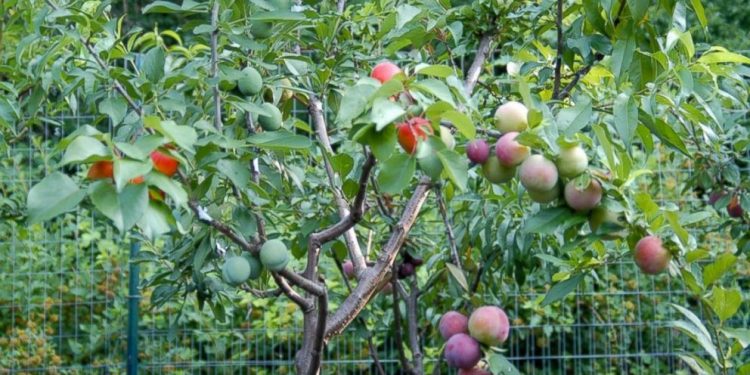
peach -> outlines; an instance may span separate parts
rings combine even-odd
[[[663,247],[661,239],[653,235],[649,235],[639,240],[635,247],[635,255],[634,253],[635,262],[642,271],[647,274],[657,274],[666,269],[671,258],[671,254]]]
[[[492,346],[496,346],[506,341],[509,334],[510,326],[508,318],[505,312],[500,308],[496,306],[482,306],[474,311],[470,316],[468,325],[471,336],[480,342]]]
[[[444,354],[446,361],[450,367],[464,369],[469,369],[474,367],[480,361],[482,354],[479,343],[472,337],[464,333],[459,333],[450,337],[446,344]]]
[[[467,157],[473,162],[479,164],[484,164],[488,158],[490,152],[489,147],[486,141],[482,139],[477,139],[472,141],[467,144],[466,149]]]
[[[520,166],[519,174],[519,178],[524,187],[528,190],[543,191],[549,191],[553,189],[557,183],[558,179],[558,173],[557,168],[554,163],[543,156],[538,154],[529,156]]]
[[[514,132],[520,132],[526,130],[528,127],[528,110],[524,104],[514,101],[510,101],[499,106],[496,111],[494,117],[496,127],[503,133]]]
[[[577,176],[584,172],[587,168],[589,163],[589,160],[583,148],[576,144],[575,146],[563,147],[560,150],[556,164],[559,172],[560,176],[567,178],[572,178]]]
[[[497,142],[495,149],[497,157],[504,166],[509,167],[517,166],[529,156],[530,148],[519,143],[515,140],[519,133],[517,132],[509,132],[500,137]]]
[[[442,316],[439,323],[438,328],[443,339],[447,340],[454,335],[461,333],[468,334],[468,318],[464,315],[456,311],[449,311]]]
[[[567,183],[564,190],[564,194],[565,200],[568,206],[579,212],[588,212],[599,204],[602,198],[603,193],[601,184],[596,179],[591,179],[588,186],[581,190],[576,186],[575,180],[572,180]]]

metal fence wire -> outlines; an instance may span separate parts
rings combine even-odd
[[[80,126],[98,121],[100,116],[70,113],[48,115],[32,134],[0,146],[4,154],[0,161],[0,210],[4,218],[0,225],[0,373],[48,373],[52,374],[119,373],[126,372],[128,306],[129,244],[94,214],[82,208],[42,225],[27,225],[23,218],[26,192],[49,171],[45,162],[50,145]],[[513,325],[505,355],[525,374],[663,374],[687,371],[676,355],[681,351],[697,350],[685,336],[668,327],[669,322],[678,318],[670,304],[690,305],[684,286],[666,274],[655,277],[642,275],[630,260],[604,266],[595,278],[589,278],[563,303],[532,310],[532,302],[545,295],[549,283],[537,279],[536,284],[508,292],[505,306]],[[140,370],[145,373],[258,374],[293,374],[294,355],[301,343],[301,327],[293,312],[284,326],[269,326],[264,318],[264,304],[283,304],[282,300],[243,299],[237,306],[227,308],[227,322],[216,322],[209,312],[201,311],[191,302],[174,301],[156,309],[149,305],[150,290],[140,290],[137,352]],[[335,338],[328,344],[324,362],[324,374],[376,374],[364,328]],[[688,208],[699,203],[695,197],[679,198],[670,189],[672,182],[686,179],[693,172],[688,168],[659,168],[652,182],[657,185],[656,199]],[[387,326],[370,331],[377,355],[389,375],[401,372],[395,343]],[[423,324],[428,371],[436,363],[442,343],[435,328]],[[141,265],[141,276],[153,274],[155,266],[145,263]],[[391,300],[380,296],[375,302],[386,310]],[[305,108],[294,108],[295,115],[302,115]],[[420,316],[430,307],[420,306]],[[452,373],[445,366],[438,373]]]

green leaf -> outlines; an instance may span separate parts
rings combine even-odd
[[[378,177],[378,183],[384,193],[391,194],[398,194],[408,185],[415,173],[416,167],[416,159],[407,154],[400,153],[393,156],[382,165]]]
[[[708,299],[710,305],[722,323],[736,314],[742,302],[741,292],[736,289],[725,289],[721,287],[715,287],[713,290],[711,295]]]
[[[168,120],[162,121],[156,116],[148,116],[144,118],[144,125],[145,127],[154,129],[183,149],[192,153],[195,151],[193,147],[197,139],[197,134],[194,128],[189,126],[177,125],[174,121]]]
[[[574,107],[562,109],[557,116],[557,122],[560,129],[564,135],[572,136],[588,125],[591,120],[593,113],[592,104],[591,100],[586,97],[575,105]]]
[[[731,253],[725,252],[718,256],[714,262],[706,266],[703,271],[703,281],[706,287],[711,285],[719,279],[736,264],[736,256]]]
[[[572,276],[566,280],[560,282],[551,287],[549,291],[545,296],[541,304],[542,307],[549,305],[553,303],[562,300],[566,296],[575,290],[577,286],[584,278],[586,274],[577,274]]]
[[[451,263],[446,263],[446,267],[448,268],[449,272],[453,277],[465,291],[469,292],[469,286],[464,274],[458,267]]]
[[[671,322],[672,326],[680,330],[692,338],[705,349],[708,354],[717,362],[718,358],[714,344],[708,331],[697,316],[689,310],[676,304],[671,305],[689,320],[687,321],[675,321]]]
[[[375,86],[366,84],[359,84],[348,88],[344,93],[343,93],[336,120],[337,124],[347,124],[362,114],[366,109],[370,97],[377,89]]]
[[[163,50],[159,47],[154,47],[145,54],[142,66],[142,70],[146,77],[148,79],[152,82],[156,83],[164,76],[165,62],[165,55]]]
[[[695,354],[677,354],[677,356],[691,368],[698,375],[713,375],[715,374],[712,366],[697,355]]]
[[[632,16],[636,22],[640,22],[644,17],[649,7],[651,0],[627,0],[627,3],[630,10]]]
[[[617,82],[621,82],[625,77],[624,73],[631,64],[636,47],[634,36],[624,40],[616,40],[611,58],[612,69],[611,67],[612,74],[617,78]],[[631,31],[628,35],[633,35],[635,34]]]
[[[701,25],[705,30],[706,26],[707,28],[708,22],[703,5],[701,0],[691,0],[691,3],[695,13]]]
[[[79,136],[72,141],[68,146],[60,164],[78,163],[92,161],[98,159],[105,158],[111,155],[106,146],[96,139],[88,136]]]
[[[107,115],[111,120],[113,126],[116,126],[120,124],[124,118],[127,112],[127,104],[125,100],[118,96],[104,99],[100,102],[98,107],[100,112]]]
[[[437,152],[437,155],[441,162],[449,178],[454,185],[462,191],[466,190],[468,177],[468,164],[465,158],[464,158],[454,151],[446,148],[445,148]]]
[[[215,164],[218,171],[228,177],[236,187],[242,191],[247,187],[250,181],[251,177],[249,164],[244,164],[237,160],[227,159],[221,159]]]
[[[341,178],[343,180],[348,176],[352,169],[354,165],[354,159],[349,155],[344,153],[340,153],[330,158],[331,165],[333,169]]]
[[[722,328],[721,331],[723,334],[729,338],[736,339],[740,344],[743,349],[747,348],[750,344],[750,329],[744,328],[734,328],[728,327],[726,328]]]
[[[523,231],[529,233],[549,234],[559,230],[561,226],[573,216],[570,210],[564,207],[554,207],[541,210],[531,217],[526,220]]]
[[[442,78],[446,78],[456,73],[454,71],[451,67],[443,65],[428,65],[424,64],[426,65],[419,66],[415,69],[417,74],[432,76]]]
[[[294,134],[286,130],[279,130],[277,131],[255,134],[247,138],[248,143],[261,148],[277,150],[300,150],[312,148],[312,143],[309,138],[299,135]]]
[[[122,191],[125,186],[133,179],[140,176],[144,176],[152,170],[152,164],[149,162],[138,161],[122,159],[114,159],[114,178],[118,191]]]
[[[746,64],[750,64],[750,58],[736,53],[731,52],[721,49],[712,49],[705,53],[698,59],[698,63],[709,64],[732,63]]]
[[[151,13],[193,13],[204,12],[208,10],[208,2],[201,4],[191,0],[184,0],[181,6],[167,1],[155,1],[144,7],[142,11],[144,14]]]
[[[397,23],[396,28],[400,29],[407,23],[413,19],[423,11],[419,8],[408,4],[404,4],[399,6],[398,6],[396,10],[397,14]]]
[[[504,356],[498,353],[491,353],[488,359],[490,371],[495,375],[519,375],[521,374],[517,368]]]
[[[476,129],[473,123],[469,117],[462,113],[454,110],[449,110],[442,113],[441,118],[453,124],[459,132],[469,139],[474,139],[476,136]]]
[[[389,98],[400,93],[404,91],[404,87],[402,82],[398,79],[390,79],[381,86],[372,94],[370,99],[373,101],[378,98]]]
[[[613,110],[614,114],[615,127],[622,140],[625,145],[629,145],[632,141],[638,122],[638,109],[634,100],[630,95],[623,93],[618,95],[615,101]]]
[[[160,173],[149,173],[146,178],[146,182],[150,185],[154,186],[163,191],[171,198],[176,205],[183,206],[187,203],[188,198],[187,194],[182,185],[178,183],[174,180]]]
[[[451,92],[449,87],[443,82],[439,80],[430,78],[418,82],[411,85],[410,87],[431,95],[435,97],[439,100],[449,103],[455,107],[455,103],[454,98]]]
[[[173,222],[171,215],[167,207],[164,206],[159,203],[151,201],[146,207],[146,210],[137,224],[145,236],[150,239],[153,239],[171,230],[170,224]]]
[[[262,12],[256,13],[250,16],[249,19],[255,21],[304,21],[307,19],[304,13],[298,12],[293,12],[286,10],[280,11]]]
[[[397,132],[395,126],[388,126],[377,132],[371,124],[370,128],[365,137],[364,143],[370,146],[371,149],[376,158],[381,161],[388,160],[395,149],[397,138]]]
[[[148,189],[146,184],[129,184],[124,187],[118,197],[120,206],[120,210],[122,217],[122,231],[125,231],[129,229],[139,221],[143,215],[149,202]]]
[[[64,174],[59,172],[53,172],[47,176],[29,190],[27,198],[28,218],[29,224],[33,224],[48,220],[58,215],[74,209],[85,196],[86,192],[79,189],[75,182],[71,178]]]
[[[658,118],[654,118],[643,110],[638,110],[638,120],[642,123],[649,129],[651,133],[657,136],[662,142],[689,157],[691,156],[681,136],[668,124],[662,119]]]
[[[384,98],[377,98],[374,102],[371,115],[371,120],[376,126],[376,130],[379,131],[399,118],[406,113],[402,107]]]

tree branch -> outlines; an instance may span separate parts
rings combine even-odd
[[[325,343],[325,339],[326,321],[328,313],[328,298],[327,291],[324,287],[324,292],[318,298],[317,308],[318,314],[316,318],[317,319],[315,327],[315,338],[313,342],[311,353],[311,362],[307,374],[310,375],[318,375],[319,373],[323,347]]]
[[[450,218],[447,213],[445,201],[440,187],[435,187],[435,193],[440,213],[446,228],[447,235],[453,263],[459,268],[459,270],[463,271],[462,265],[460,259],[454,235]]]
[[[211,15],[211,23],[212,31],[210,37],[211,59],[211,77],[216,81],[213,86],[214,106],[215,110],[214,127],[221,132],[222,124],[221,98],[219,89],[218,74],[218,39],[219,33],[218,24],[220,5],[219,0],[214,0]]]
[[[323,149],[323,154],[324,164],[336,205],[337,205],[339,215],[342,219],[349,215],[349,207],[335,181],[335,175],[327,155],[334,155],[329,139],[326,122],[323,113],[323,105],[319,98],[315,96],[311,96],[309,100],[308,111],[313,121],[319,141]],[[344,233],[345,240],[357,277],[367,268],[356,234],[353,228],[349,228]]]
[[[561,83],[562,67],[564,48],[563,18],[563,4],[564,0],[557,0],[557,13],[556,17],[557,39],[557,53],[555,65],[553,96],[554,99],[559,99]]]
[[[346,3],[346,0],[338,0],[337,5],[337,10],[340,14],[341,13],[344,11]]]
[[[201,206],[195,200],[191,200],[187,203],[200,221],[211,226],[242,248],[243,250],[255,255],[259,252],[259,246],[256,244],[252,244],[248,242],[240,235],[234,232],[232,228],[218,220],[215,219],[210,216],[205,208]]]
[[[287,280],[292,284],[301,288],[309,293],[319,297],[321,295],[327,293],[326,289],[324,285],[315,281],[310,280],[288,269],[283,269],[283,270],[276,272]]]
[[[413,195],[405,207],[400,220],[394,227],[390,238],[381,251],[376,263],[365,271],[357,286],[351,294],[343,301],[338,309],[328,320],[325,337],[329,338],[341,333],[361,311],[366,305],[374,293],[377,287],[381,285],[387,274],[388,270],[392,268],[394,260],[405,240],[407,235],[417,218],[420,210],[429,192],[429,178],[423,178],[415,190]]]
[[[276,283],[279,287],[282,292],[296,304],[298,305],[303,312],[307,312],[311,311],[314,307],[311,301],[303,297],[293,290],[289,285],[286,280],[276,273],[272,273],[272,276]]]
[[[412,373],[412,367],[405,355],[403,344],[403,336],[401,318],[401,313],[399,300],[398,281],[398,277],[396,272],[392,272],[392,278],[391,282],[393,288],[392,292],[393,302],[394,326],[394,338],[398,347],[399,360],[403,369],[408,373]]]
[[[494,34],[489,32],[483,35],[476,52],[475,58],[466,75],[466,78],[464,86],[466,92],[469,96],[473,92],[480,75],[483,66],[490,51],[491,44]]]

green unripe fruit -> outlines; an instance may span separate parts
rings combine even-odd
[[[263,81],[261,76],[259,72],[255,69],[251,67],[247,67],[242,70],[242,77],[238,81],[238,85],[240,92],[244,95],[253,95],[258,94],[261,90],[263,85]]]
[[[502,165],[497,157],[491,155],[482,166],[482,172],[486,179],[493,183],[498,184],[509,182],[515,176],[516,172],[516,167],[507,167]]]
[[[280,271],[285,268],[289,261],[289,253],[285,244],[279,240],[270,240],[265,242],[261,248],[260,255],[260,261],[265,267],[272,271]]]
[[[259,278],[262,272],[262,265],[260,261],[257,257],[252,255],[248,253],[243,253],[242,256],[247,260],[250,267],[250,272],[249,279],[255,279]]]
[[[283,88],[281,97],[283,101],[287,101],[293,98],[294,94],[294,93],[291,89]],[[284,78],[279,81],[279,85],[281,86],[288,87],[292,87],[292,83],[288,78]]]
[[[560,192],[559,187],[557,186],[552,189],[548,191],[527,190],[530,199],[535,202],[540,203],[549,203],[554,201],[559,198]]]
[[[258,116],[258,121],[263,129],[267,131],[273,131],[278,130],[281,126],[283,121],[281,112],[277,107],[270,103],[263,103],[263,108],[271,115],[264,115],[262,114]]]
[[[268,22],[258,21],[252,21],[250,28],[250,33],[257,39],[266,39],[272,35],[272,24]]]
[[[251,274],[251,267],[247,259],[241,256],[233,256],[226,259],[222,268],[222,274],[224,279],[228,284],[236,286],[241,284],[247,281]]]
[[[575,146],[561,147],[556,164],[558,168],[559,175],[566,178],[572,178],[577,176],[584,172],[587,169],[589,160],[583,148],[577,145],[573,145]]]

